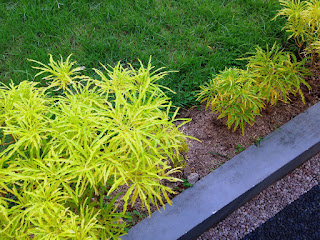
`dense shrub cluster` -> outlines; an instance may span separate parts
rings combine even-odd
[[[150,213],[150,205],[164,206],[164,199],[170,203],[168,193],[173,193],[172,189],[163,185],[163,181],[180,181],[170,175],[184,165],[184,160],[180,153],[187,150],[186,136],[177,129],[186,123],[188,119],[178,119],[182,122],[177,128],[175,124],[178,109],[172,114],[171,103],[156,82],[168,73],[153,69],[149,61],[147,68],[142,65],[137,71],[133,67],[124,68],[119,64],[111,69],[103,66],[104,70],[95,70],[100,79],[95,79],[79,74],[83,68],[75,68],[69,58],[65,61],[55,62],[51,55],[49,66],[38,62],[39,75],[46,74],[44,79],[50,83],[48,87],[38,87],[36,83],[24,81],[17,85],[4,86],[0,88],[0,126],[2,138],[1,142],[0,167],[0,239],[115,239],[126,232],[123,220],[128,204],[134,204],[138,198]],[[124,203],[122,212],[118,213],[115,202],[119,195],[112,194],[122,186],[127,186],[121,197]]]
[[[258,46],[255,53],[251,56],[244,59],[248,60],[247,69],[245,70],[234,68],[226,69],[218,74],[208,83],[202,87],[198,99],[207,102],[207,109],[211,104],[212,111],[216,111],[220,114],[218,118],[227,117],[227,125],[229,129],[234,124],[233,131],[240,127],[243,135],[246,124],[252,125],[255,122],[254,119],[268,103],[274,106],[280,100],[284,102],[289,102],[289,94],[299,94],[304,102],[304,97],[300,87],[303,84],[310,89],[309,84],[301,77],[309,73],[303,65],[304,61],[298,62],[295,56],[290,53],[281,51],[275,44],[271,49],[263,50]]]
[[[320,52],[319,32],[320,26],[320,0],[309,0],[305,1],[295,0],[279,0],[282,7],[274,19],[280,16],[284,16],[288,19],[284,28],[290,33],[289,38],[293,38],[298,47],[298,53],[302,61],[298,62],[294,54],[282,51],[275,43],[271,49],[267,46],[266,51],[257,45],[256,50],[250,57],[245,58],[248,62],[245,70],[233,68],[226,69],[218,74],[208,83],[201,87],[201,91],[198,95],[198,100],[207,102],[207,108],[211,105],[212,111],[216,111],[220,114],[218,118],[227,117],[227,125],[229,129],[234,124],[233,131],[240,127],[243,135],[246,124],[254,124],[254,119],[267,104],[276,105],[278,101],[289,102],[289,94],[299,94],[304,102],[304,97],[300,87],[301,85],[305,85],[310,91],[310,87],[303,77],[309,73],[305,67],[305,63],[308,58],[303,58],[301,54],[303,46],[306,56],[311,56],[311,60],[310,64],[314,65]]]
[[[320,0],[307,0],[303,1],[297,0],[279,0],[282,8],[275,17],[274,19],[280,16],[284,16],[286,19],[286,23],[284,29],[290,34],[289,38],[293,38],[295,42],[299,49],[298,52],[301,58],[302,58],[301,52],[303,48],[305,49],[304,54],[311,57],[311,65],[314,65],[318,58],[320,53],[319,49],[320,39],[319,31],[320,29]]]

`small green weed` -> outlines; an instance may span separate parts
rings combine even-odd
[[[188,179],[182,178],[182,182],[183,180],[182,185],[182,186],[187,188],[192,187],[193,187],[193,184],[191,184],[186,180]]]
[[[126,217],[127,217],[125,221],[126,221],[127,225],[128,226],[124,229],[127,233],[129,230],[129,229],[135,225],[139,219],[141,219],[147,217],[147,215],[136,210],[134,210],[130,212],[126,212]]]
[[[133,222],[133,218],[136,218],[141,219],[146,217],[147,215],[143,213],[138,212],[140,211],[134,210],[131,212],[127,212],[126,214],[132,218],[127,220],[129,222]]]
[[[256,147],[260,147],[260,144],[263,139],[263,137],[261,136],[257,137],[259,138],[253,139],[253,142]]]
[[[235,148],[236,148],[235,153],[239,153],[243,151],[244,149],[245,151],[245,147],[240,144],[237,144]]]

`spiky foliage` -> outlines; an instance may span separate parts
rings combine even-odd
[[[190,120],[184,119],[176,119],[177,109],[171,117],[172,108],[171,103],[156,82],[168,73],[152,70],[151,62],[146,68],[141,64],[139,70],[122,68],[120,64],[110,69],[105,68],[107,76],[101,70],[96,70],[101,79],[91,79],[85,76],[74,75],[80,68],[73,69],[69,59],[56,63],[50,55],[50,67],[40,63],[41,74],[51,74],[44,79],[51,80],[47,88],[38,87],[35,83],[25,81],[16,86],[12,85],[0,88],[0,120],[2,137],[0,159],[0,237],[8,239],[116,239],[125,232],[123,219],[129,203],[133,205],[139,199],[149,212],[151,204],[159,207],[164,205],[165,201],[171,203],[168,193],[174,194],[171,188],[163,185],[163,181],[180,181],[170,175],[183,167],[184,160],[180,153],[187,149],[186,136],[177,129]],[[53,97],[49,93],[52,88],[63,88],[63,95]],[[120,197],[124,203],[123,211],[118,213],[115,202]],[[118,194],[118,188],[125,186],[123,195]],[[177,128],[174,122],[178,120],[182,122]]]
[[[314,64],[316,60],[316,53],[313,47],[313,43],[319,40],[320,18],[320,0],[308,0],[304,1],[296,0],[281,0],[279,1],[283,8],[277,14],[274,19],[280,16],[286,17],[287,21],[284,27],[289,34],[290,32],[289,38],[294,38],[295,42],[299,49],[298,53],[302,59],[301,52],[304,45],[306,45],[305,53],[310,54],[312,59],[311,65]]]
[[[244,129],[247,123],[253,125],[255,118],[265,106],[265,101],[272,105],[276,105],[278,101],[289,102],[290,100],[289,95],[299,93],[304,103],[304,96],[301,90],[301,84],[310,89],[309,85],[303,78],[304,75],[310,75],[309,71],[303,66],[305,61],[297,62],[296,57],[291,53],[283,52],[275,43],[271,49],[267,46],[266,51],[257,45],[256,51],[246,58],[242,58],[242,60],[248,60],[247,69],[245,70],[234,68],[226,69],[218,74],[208,83],[201,87],[201,91],[198,95],[198,100],[207,102],[206,109],[211,105],[213,111],[219,112],[219,118],[227,117],[227,125],[229,129],[234,123],[234,131],[239,126],[242,130],[242,134],[244,134]]]
[[[255,116],[259,115],[261,110],[264,106],[263,100],[258,94],[258,90],[259,90],[255,84],[254,76],[249,72],[241,69],[233,68],[229,68],[221,72],[211,80],[205,86],[201,86],[202,91],[199,94],[198,100],[205,101],[207,102],[206,109],[211,105],[213,111],[219,112],[219,119],[227,116],[227,125],[229,129],[234,124],[234,131],[240,126],[243,135],[246,124],[253,125]]]
[[[259,89],[260,95],[264,97],[270,105],[276,105],[279,100],[287,103],[290,101],[289,96],[290,93],[294,94],[299,93],[304,103],[304,96],[300,87],[302,84],[310,88],[309,84],[301,77],[309,74],[308,70],[303,66],[305,61],[298,62],[295,56],[291,53],[282,51],[275,43],[271,49],[267,46],[265,50],[258,46],[252,56],[243,59],[249,60],[247,66],[249,71],[253,73],[257,84],[259,85]]]
[[[60,61],[56,62],[51,54],[49,54],[49,64],[47,65],[35,60],[29,59],[28,60],[36,63],[40,65],[42,67],[32,67],[39,70],[42,70],[38,73],[37,73],[35,77],[39,76],[40,75],[48,73],[51,74],[42,79],[51,81],[50,86],[51,87],[57,87],[56,90],[62,89],[63,90],[70,89],[66,86],[70,85],[74,85],[76,83],[77,79],[84,79],[88,77],[80,75],[79,76],[79,72],[84,69],[84,67],[80,67],[74,68],[73,67],[76,63],[76,61],[70,63],[70,59],[72,55],[70,54],[65,61],[63,59],[61,55],[60,57]]]

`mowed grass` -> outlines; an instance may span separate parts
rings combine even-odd
[[[135,66],[139,65],[138,58],[146,65],[150,57],[155,68],[165,67],[167,71],[176,70],[159,83],[174,90],[177,94],[168,93],[176,106],[188,106],[196,104],[194,94],[198,89],[200,85],[207,81],[215,74],[226,67],[235,66],[243,67],[246,63],[236,60],[247,52],[254,50],[255,45],[265,46],[267,44],[272,45],[275,41],[284,46],[287,41],[284,31],[281,30],[284,24],[283,20],[271,21],[280,7],[278,0],[185,0],[181,1],[167,0],[108,0],[103,1],[85,0],[72,1],[68,0],[23,0],[19,1],[0,1],[0,81],[8,84],[11,79],[15,83],[28,79],[37,81],[41,81],[40,77],[33,79],[37,71],[30,67],[35,65],[26,58],[37,60],[47,64],[49,52],[57,60],[60,54],[65,58],[72,53],[79,66],[85,66],[87,75],[93,76],[92,68],[101,68],[100,63],[113,66],[120,60],[123,64],[131,63]]]

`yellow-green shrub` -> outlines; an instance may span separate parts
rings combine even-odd
[[[219,114],[218,118],[227,117],[227,125],[229,129],[234,123],[234,132],[239,126],[241,129],[244,135],[244,129],[247,123],[252,125],[256,116],[260,114],[265,105],[264,101],[272,105],[276,105],[278,101],[289,102],[289,94],[299,93],[304,103],[304,96],[300,87],[302,84],[310,88],[309,84],[301,76],[310,74],[304,66],[304,61],[298,62],[296,58],[293,54],[279,50],[280,49],[275,43],[272,48],[264,50],[258,46],[252,56],[245,58],[248,62],[246,70],[234,68],[225,69],[217,75],[205,85],[201,86],[201,90],[199,94],[198,100],[207,102],[206,109],[211,105],[213,113],[216,110]]]
[[[258,94],[259,89],[255,83],[254,75],[248,71],[236,68],[229,68],[222,71],[205,85],[200,87],[202,90],[199,94],[198,100],[205,101],[207,102],[206,107],[207,108],[211,105],[213,111],[217,111],[219,114],[218,119],[225,117],[227,117],[227,125],[229,129],[234,123],[234,132],[240,126],[243,135],[245,126],[247,123],[253,125],[255,116],[259,115],[261,110],[264,106],[263,100]]]
[[[259,95],[266,99],[266,101],[272,105],[276,105],[279,100],[288,103],[290,99],[289,98],[290,93],[294,94],[299,93],[304,103],[304,96],[300,87],[302,84],[310,88],[309,84],[301,77],[309,74],[307,70],[304,66],[304,61],[298,62],[294,54],[280,50],[280,48],[275,43],[271,49],[267,46],[265,50],[258,46],[256,48],[256,52],[252,56],[243,59],[248,60],[247,68],[254,76],[255,82],[258,86],[259,90]]]
[[[283,8],[277,14],[274,19],[280,16],[286,17],[286,24],[283,28],[290,34],[289,38],[294,38],[295,42],[299,49],[298,52],[302,59],[301,52],[304,45],[306,45],[306,53],[311,55],[313,65],[316,60],[316,53],[314,48],[313,43],[320,40],[319,38],[320,22],[320,0],[308,0],[304,1],[296,0],[278,0]]]
[[[123,68],[120,64],[110,69],[105,68],[107,75],[102,71],[95,70],[102,79],[94,79],[78,74],[83,68],[73,68],[74,62],[70,62],[70,55],[66,61],[55,62],[51,55],[49,66],[33,61],[41,65],[39,74],[51,74],[43,79],[52,81],[47,88],[38,87],[36,83],[24,81],[17,86],[4,87],[0,88],[0,130],[2,135],[0,159],[0,239],[85,239],[116,239],[125,232],[124,214],[129,203],[133,205],[139,198],[150,214],[150,205],[163,206],[165,200],[171,203],[167,193],[174,193],[172,189],[162,184],[163,180],[172,181],[181,181],[170,175],[183,167],[184,160],[179,154],[187,149],[186,136],[177,129],[189,120],[176,118],[177,111],[170,117],[172,107],[170,101],[156,82],[168,73],[153,71],[150,62],[146,68],[141,64],[139,70]],[[123,212],[117,214],[115,202],[119,196],[115,191],[122,186],[127,186],[121,198],[124,202]],[[61,95],[52,98],[51,89],[62,91]],[[182,122],[177,128],[174,123],[178,120]],[[107,200],[112,194],[116,197]],[[93,202],[92,198],[100,198]]]

